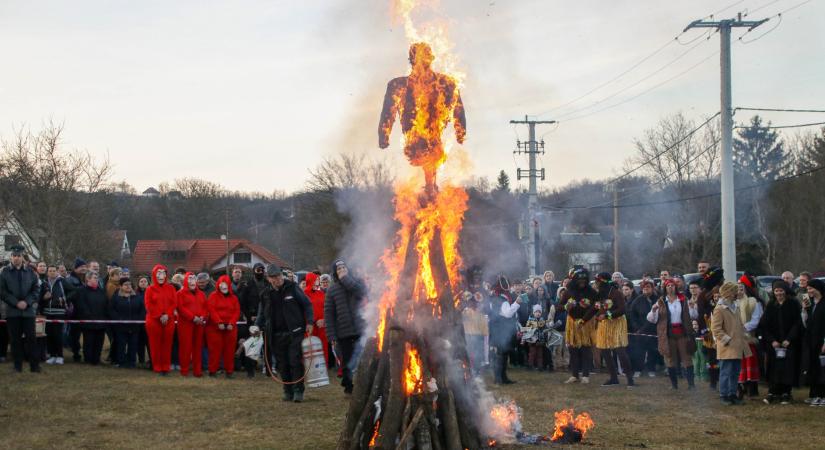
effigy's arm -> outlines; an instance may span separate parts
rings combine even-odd
[[[398,106],[400,99],[400,90],[395,80],[391,80],[388,84],[384,99],[383,106],[379,122],[378,131],[379,147],[383,149],[389,147],[389,138],[398,110]]]
[[[454,127],[456,135],[456,139],[459,144],[463,144],[465,138],[466,132],[466,120],[463,102],[459,93],[457,93],[457,99],[456,104],[453,110],[453,119]]]

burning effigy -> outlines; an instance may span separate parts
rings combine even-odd
[[[442,137],[449,124],[453,125],[457,142],[463,144],[467,128],[464,108],[460,93],[461,75],[447,70],[436,71],[433,65],[446,56],[445,33],[439,28],[420,30],[412,23],[411,14],[416,6],[415,0],[396,0],[396,11],[403,20],[409,42],[410,73],[388,83],[378,127],[379,147],[387,149],[394,123],[398,120],[403,136],[403,149],[410,163],[423,169],[423,187],[418,179],[397,186],[394,197],[395,215],[398,228],[393,244],[385,251],[382,262],[386,277],[377,307],[374,336],[369,339],[360,360],[346,418],[337,449],[478,449],[516,441],[537,443],[550,440],[543,436],[524,435],[521,430],[520,411],[515,402],[499,403],[487,392],[482,381],[471,374],[459,307],[462,263],[458,247],[468,196],[462,188],[445,183],[439,186],[437,176],[448,155]]]

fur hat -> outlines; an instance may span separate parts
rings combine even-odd
[[[738,284],[731,282],[725,282],[721,287],[719,291],[721,296],[726,299],[735,299],[737,295],[738,291]]]

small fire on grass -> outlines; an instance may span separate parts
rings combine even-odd
[[[587,432],[596,425],[588,413],[584,412],[574,417],[574,409],[566,409],[561,411],[555,412],[555,429],[550,441],[567,444],[581,442],[585,437]]]

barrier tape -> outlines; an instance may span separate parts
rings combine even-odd
[[[145,324],[146,320],[89,320],[67,319],[46,319],[40,321],[47,323],[66,323],[89,324],[93,323],[102,324]],[[246,325],[248,321],[237,321],[236,325]],[[7,323],[6,319],[0,319],[0,323]],[[176,320],[175,323],[180,322]]]

